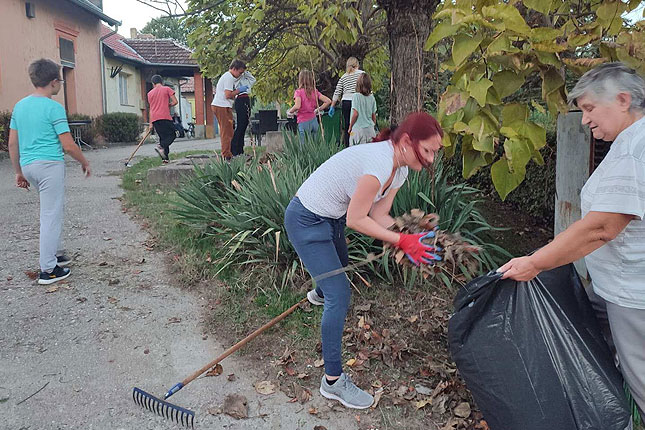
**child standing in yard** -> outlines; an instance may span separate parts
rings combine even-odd
[[[40,59],[31,63],[28,70],[30,78],[35,88],[34,93],[20,100],[14,107],[11,118],[9,134],[9,153],[16,176],[16,186],[28,190],[32,184],[40,195],[40,265],[39,284],[50,284],[66,278],[70,275],[70,268],[63,267],[72,261],[63,254],[61,238],[63,225],[65,174],[64,151],[80,162],[82,170],[86,177],[90,175],[89,163],[71,136],[65,110],[61,104],[52,100],[52,96],[58,94],[64,81],[60,77],[60,66],[50,59]]]
[[[300,143],[303,144],[305,140],[305,135],[315,136],[318,133],[319,127],[317,116],[332,102],[329,98],[319,92],[314,86],[314,76],[312,71],[308,70],[303,70],[299,73],[298,82],[299,88],[294,91],[294,106],[286,114],[291,115],[297,112],[297,120]],[[317,107],[319,101],[323,101],[322,106]]]
[[[376,102],[372,92],[372,85],[370,76],[366,73],[362,73],[358,78],[355,92],[352,98],[351,111],[351,118],[348,131],[350,138],[350,146],[357,144],[369,142],[375,137],[376,113]]]

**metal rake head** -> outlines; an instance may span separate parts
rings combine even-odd
[[[152,412],[165,418],[173,421],[186,427],[194,428],[194,423],[195,413],[182,407],[177,406],[160,399],[134,386],[133,391],[133,399],[136,404],[147,409]]]

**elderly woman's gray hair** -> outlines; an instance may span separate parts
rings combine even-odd
[[[609,103],[615,100],[616,96],[620,93],[627,93],[631,95],[631,109],[645,111],[645,80],[632,69],[620,62],[612,62],[603,64],[585,73],[570,92],[568,96],[568,100],[569,104],[577,106],[577,99],[585,95],[587,95],[600,102],[605,102]]]

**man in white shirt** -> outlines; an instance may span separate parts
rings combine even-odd
[[[231,142],[234,130],[233,121],[233,106],[235,98],[238,94],[248,91],[248,87],[244,86],[240,86],[236,89],[234,89],[236,81],[246,69],[245,63],[237,59],[232,61],[229,70],[221,76],[217,83],[215,96],[213,100],[211,108],[218,122],[220,130],[221,148],[221,154],[226,160],[230,160],[233,155],[231,151]]]

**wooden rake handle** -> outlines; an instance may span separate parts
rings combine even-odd
[[[202,374],[207,371],[232,354],[244,346],[256,337],[282,320],[302,304],[308,300],[305,296],[304,298],[279,315],[274,318],[250,334],[228,349],[215,359],[183,380],[181,383],[184,386],[192,381]]]
[[[127,165],[132,159],[140,147],[151,133],[151,129],[149,127],[146,133],[140,141],[135,149],[131,155],[128,159],[125,164]]]

